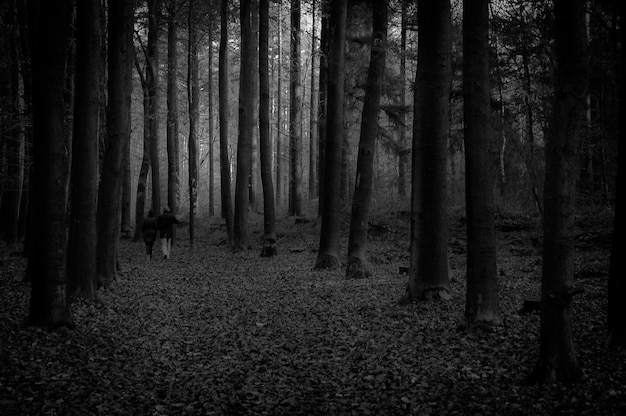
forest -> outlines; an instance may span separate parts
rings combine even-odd
[[[174,415],[622,415],[626,413],[626,257],[618,236],[626,232],[624,218],[626,103],[624,81],[624,2],[609,0],[79,0],[5,0],[0,7],[0,413],[10,415]]]

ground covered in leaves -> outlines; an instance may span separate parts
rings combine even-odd
[[[312,224],[295,224],[293,218],[280,220],[277,257],[259,258],[261,222],[254,225],[254,250],[233,254],[225,243],[223,227],[201,223],[191,251],[184,227],[170,260],[145,258],[142,243],[121,242],[119,279],[111,289],[101,290],[96,301],[78,301],[71,306],[77,329],[49,332],[24,325],[29,299],[29,285],[22,282],[24,260],[3,251],[0,274],[0,415],[522,415],[626,415],[626,352],[609,350],[604,345],[610,229],[609,221],[580,221],[577,239],[577,283],[585,292],[574,299],[576,352],[586,372],[586,380],[571,387],[557,385],[527,386],[520,383],[530,371],[538,354],[539,314],[519,314],[523,301],[539,299],[541,234],[531,218],[500,219],[498,224],[499,270],[503,327],[463,330],[465,246],[463,223],[455,220],[450,240],[454,295],[451,301],[399,305],[408,277],[399,273],[399,268],[408,264],[408,221],[397,217],[376,220],[369,241],[374,276],[365,280],[345,280],[345,270],[314,271],[319,228]]]

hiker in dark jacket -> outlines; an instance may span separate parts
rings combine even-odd
[[[157,219],[154,215],[154,212],[150,209],[147,216],[144,220],[142,227],[142,231],[143,239],[145,243],[146,247],[146,251],[149,259],[152,259],[153,245],[156,240],[157,236]]]
[[[164,259],[169,259],[171,252],[171,246],[173,231],[174,224],[179,224],[179,220],[170,212],[169,207],[165,207],[162,214],[157,217],[157,225],[162,243],[162,250]]]

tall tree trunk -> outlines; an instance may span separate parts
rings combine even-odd
[[[233,242],[233,215],[231,195],[230,165],[228,149],[228,128],[229,118],[228,95],[228,57],[227,53],[228,39],[228,0],[221,0],[221,31],[219,55],[219,109],[220,141],[220,163],[222,216],[225,218],[228,238],[231,245]]]
[[[301,172],[302,120],[302,86],[300,77],[301,69],[300,57],[301,49],[300,13],[301,7],[300,0],[291,0],[291,38],[290,79],[290,103],[289,154],[289,215],[298,216],[302,216],[301,191]]]
[[[253,104],[251,118],[251,153],[249,179],[249,204],[251,212],[258,212],[258,203],[257,199],[259,194],[259,145],[258,147],[259,140],[257,119],[259,121],[258,108],[258,104]],[[259,4],[258,0],[251,0],[251,73],[252,74],[258,74],[259,44],[258,34],[259,32]],[[251,75],[251,103],[259,103],[259,80],[257,76]]]
[[[360,136],[356,175],[356,189],[352,205],[346,275],[350,278],[364,278],[369,276],[371,272],[367,264],[366,246],[374,167],[374,156],[378,131],[378,116],[385,65],[387,42],[387,0],[374,0],[372,8],[372,33],[371,54],[362,113]]]
[[[142,161],[140,166],[137,184],[135,207],[135,230],[133,240],[135,242],[143,240],[142,232],[144,219],[146,215],[145,209],[145,205],[147,194],[147,180],[150,167],[150,122],[148,117],[149,111],[149,92],[147,88],[145,75],[139,64],[135,53],[134,58],[135,66],[139,77],[142,90],[142,99],[144,115],[143,120],[143,150]],[[158,213],[153,214],[158,215]]]
[[[319,251],[315,267],[316,269],[335,268],[339,266],[340,232],[340,196],[341,154],[344,132],[344,83],[347,0],[332,1],[330,6],[328,72],[327,85],[327,120],[324,171],[324,200],[322,213]]]
[[[282,206],[283,200],[283,191],[284,163],[282,155],[282,150],[283,144],[282,137],[283,131],[282,108],[283,105],[282,100],[282,2],[277,3],[278,13],[277,47],[278,51],[277,76],[277,89],[276,91],[277,97],[276,140],[276,203],[279,207]]]
[[[72,148],[71,191],[71,218],[68,245],[67,284],[67,294],[70,298],[79,297],[90,299],[96,296],[96,220],[98,177],[98,126],[100,98],[100,41],[101,37],[100,16],[100,0],[86,0],[77,3],[77,46],[74,121],[74,128]]]
[[[626,347],[626,259],[623,253],[622,239],[626,232],[626,219],[625,215],[626,203],[624,189],[626,182],[626,79],[622,78],[620,86],[619,120],[617,173],[615,189],[615,211],[612,246],[611,251],[608,287],[608,309],[607,313],[608,337],[607,342],[609,346],[615,346]],[[626,6],[624,2],[620,2],[621,23],[626,20]],[[621,69],[626,68],[626,54],[622,46],[621,55]],[[621,37],[622,45],[626,44],[626,30],[621,29]]]
[[[450,295],[450,282],[448,272],[448,264],[447,161],[450,80],[451,72],[451,26],[450,3],[446,0],[434,2],[427,0],[418,0],[418,60],[420,64],[416,73],[412,159],[411,237],[410,244],[410,269],[408,289],[405,300],[410,301],[435,298],[449,299]]]
[[[316,1],[312,0],[311,9],[311,19],[312,23],[311,38],[311,51],[310,49],[311,59],[310,88],[310,111],[309,134],[309,199],[313,199],[317,196],[318,180],[317,161],[318,163],[317,128],[317,116],[315,86],[315,70],[316,44]]]
[[[574,286],[574,224],[576,185],[581,128],[584,117],[588,77],[588,51],[585,12],[585,0],[554,0],[555,33],[555,56],[556,60],[555,87],[552,111],[551,129],[546,141],[546,166],[544,196],[544,226],[542,274],[542,301],[539,358],[527,382],[561,382],[567,384],[578,380],[584,375],[574,351],[572,328],[572,298],[577,292]]]
[[[321,20],[320,41],[319,83],[318,102],[318,150],[319,160],[317,169],[319,178],[318,187],[318,193],[319,197],[318,204],[318,217],[321,217],[323,210],[324,193],[325,159],[326,146],[327,104],[327,95],[328,85],[327,81],[328,69],[329,41],[329,4],[328,0],[321,0],[321,10],[322,16]]]
[[[159,52],[158,44],[159,38],[159,29],[162,5],[162,0],[148,0],[148,36],[146,62],[146,81],[148,92],[149,112],[147,116],[149,121],[150,141],[150,150],[152,197],[152,209],[157,216],[161,209],[160,192],[160,179],[159,158],[158,135],[158,112],[159,96],[158,92]]]
[[[398,163],[398,196],[404,200],[406,196],[407,182],[407,169],[409,153],[406,148],[406,83],[406,51],[407,29],[407,2],[402,0],[401,11],[401,34],[400,57],[400,81],[401,85],[399,98],[400,104],[400,111],[398,115],[398,140],[399,144]]]
[[[130,136],[130,110],[132,86],[133,40],[134,1],[122,0],[111,0],[109,4],[108,37],[108,92],[107,135],[104,152],[101,179],[98,195],[97,228],[97,265],[98,285],[108,287],[117,277],[117,249],[118,245],[121,202],[120,204],[123,154]]]
[[[211,217],[215,216],[215,190],[214,157],[214,143],[215,139],[214,132],[214,97],[213,66],[213,53],[214,49],[213,44],[213,19],[209,19],[208,32],[208,75],[207,86],[208,104],[208,119],[209,141],[208,157],[209,159],[208,167],[209,173],[209,216]]]
[[[242,0],[240,7],[241,44],[241,61],[239,95],[239,130],[237,150],[237,171],[235,197],[234,236],[234,248],[240,250],[248,250],[249,189],[249,179],[252,151],[252,55],[252,48],[250,0]]]
[[[489,74],[489,0],[466,0],[463,4],[463,77],[464,127],[466,176],[467,246],[467,286],[465,312],[465,317],[468,324],[482,323],[497,324],[501,322],[499,308],[494,218],[494,172],[492,168],[496,153],[492,145],[492,135],[489,127],[491,110]]]
[[[131,207],[131,172],[130,149],[130,140],[129,140],[124,151],[123,170],[121,212],[120,237],[123,239],[131,239],[131,217],[130,213]]]
[[[272,179],[272,162],[270,130],[270,93],[268,56],[269,58],[269,0],[260,0],[259,5],[259,83],[260,89],[259,120],[260,132],[259,130],[260,146],[261,176],[263,188],[264,226],[264,241],[261,255],[265,257],[276,255],[276,232],[274,191]]]
[[[199,107],[198,44],[198,38],[196,25],[192,18],[194,11],[193,4],[193,0],[189,0],[188,28],[189,32],[188,53],[188,77],[187,81],[188,89],[189,115],[189,131],[188,144],[189,172],[188,176],[189,196],[190,207],[189,208],[189,228],[190,248],[193,249],[194,229],[194,221],[197,199],[199,173],[198,175],[198,129]]]
[[[178,31],[177,27],[176,14],[177,2],[174,0],[170,0],[168,8],[168,55],[167,59],[168,63],[167,82],[167,127],[166,131],[168,170],[168,190],[167,199],[170,210],[176,216],[178,212],[179,190],[179,155],[178,120],[179,116],[178,107],[178,87],[177,78],[178,64],[177,41]],[[160,214],[156,211],[155,215]]]
[[[74,327],[66,296],[66,224],[69,156],[64,127],[65,106],[64,101],[64,90],[66,71],[66,56],[71,18],[72,2],[67,0],[48,1],[32,0],[29,4],[32,59],[34,142],[33,140],[34,164],[33,178],[36,197],[34,201],[34,228],[38,237],[33,239],[29,262],[31,268],[31,295],[28,322],[33,325],[51,328],[64,326]]]

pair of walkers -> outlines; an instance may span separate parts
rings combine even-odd
[[[148,215],[144,220],[142,228],[142,232],[147,254],[150,259],[152,258],[153,245],[156,240],[158,232],[161,239],[163,258],[166,259],[170,258],[173,230],[174,224],[179,224],[179,220],[172,214],[168,207],[165,207],[162,214],[155,218],[153,210],[149,210]]]

